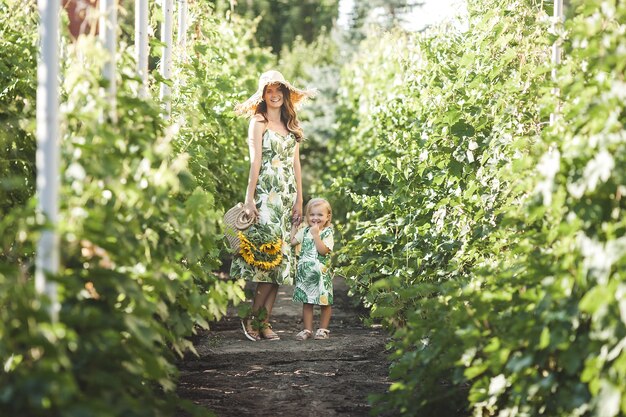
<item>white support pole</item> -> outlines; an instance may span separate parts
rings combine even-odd
[[[560,93],[560,89],[558,88],[557,69],[561,62],[561,48],[560,41],[557,37],[552,47],[552,57],[551,61],[553,66],[551,74],[552,80],[554,83],[554,87],[552,91],[557,101],[559,100]],[[563,0],[554,0],[554,6],[553,23],[552,27],[554,32],[557,32],[564,19],[563,6]],[[557,103],[557,110],[550,115],[550,124],[552,125],[556,122],[558,110],[561,104]]]
[[[38,0],[40,19],[39,27],[40,43],[40,54],[37,73],[38,81],[36,102],[36,122],[37,150],[36,154],[38,207],[51,225],[42,232],[37,247],[35,281],[35,286],[38,293],[46,295],[51,301],[50,314],[53,321],[57,320],[59,310],[56,283],[47,281],[46,274],[57,274],[59,269],[59,239],[55,230],[58,220],[59,162],[59,57],[58,49],[59,29],[59,0]]]
[[[187,0],[178,0],[178,45],[183,54],[186,47],[187,20]]]
[[[116,97],[117,93],[116,80],[116,48],[117,22],[117,0],[100,0],[99,38],[108,54],[108,58],[103,69],[103,76],[109,83],[106,94],[108,100],[111,104],[111,111],[110,118],[115,121],[116,119]]]
[[[135,50],[137,62],[137,72],[141,82],[139,93],[139,97],[146,98],[148,95],[148,57],[149,53],[148,38],[148,14],[149,16],[148,0],[135,0]]]
[[[173,31],[173,0],[161,0],[164,20],[161,29],[161,40],[164,44],[163,48],[161,64],[161,76],[165,79],[171,79],[172,53]],[[168,118],[171,111],[171,102],[170,104],[171,87],[161,82],[160,91],[160,97],[165,106],[166,114],[165,118]]]

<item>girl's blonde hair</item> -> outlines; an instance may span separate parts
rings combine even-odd
[[[322,198],[312,198],[307,204],[305,208],[305,216],[308,224],[308,218],[310,210],[314,207],[320,205],[324,205],[329,215],[329,218],[326,224],[325,223],[323,227],[332,226],[332,209],[330,203],[326,199]]]
[[[293,103],[291,97],[291,91],[283,83],[277,83],[280,87],[281,91],[283,94],[283,104],[281,107],[281,111],[280,118],[287,128],[289,132],[293,133],[297,142],[300,142],[303,138],[304,134]],[[268,121],[267,116],[267,103],[263,99],[255,109],[255,114],[261,114],[266,123]],[[264,98],[267,86],[264,86],[262,94]]]

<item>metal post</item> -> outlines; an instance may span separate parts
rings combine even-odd
[[[148,57],[149,53],[148,38],[148,14],[149,16],[148,0],[135,0],[135,50],[137,62],[137,74],[141,80],[141,84],[139,90],[139,96],[143,98],[148,97]]]
[[[100,5],[99,36],[108,54],[108,58],[103,69],[103,76],[109,83],[107,90],[107,96],[108,100],[111,104],[111,111],[110,118],[115,121],[116,119],[116,96],[117,92],[116,83],[116,52],[117,10],[117,0],[100,0]]]
[[[161,76],[165,79],[171,79],[172,54],[173,26],[172,22],[173,18],[173,0],[161,0],[163,9],[163,15],[164,19],[161,29],[161,40],[164,44],[163,48],[161,64]],[[165,106],[166,114],[165,118],[168,118],[171,111],[171,105],[170,100],[171,90],[168,84],[161,83],[160,90],[160,97]]]
[[[178,46],[184,55],[184,50],[186,46],[187,19],[187,0],[178,0]]]
[[[36,155],[38,208],[45,216],[51,226],[43,231],[37,246],[35,281],[36,292],[44,294],[50,299],[50,314],[53,321],[57,320],[59,308],[55,282],[47,282],[46,275],[59,273],[59,239],[55,230],[58,220],[59,162],[59,84],[59,62],[58,49],[59,27],[59,0],[39,0],[38,5],[40,17],[39,31],[40,39],[40,53],[37,74],[38,79],[36,103],[36,122],[37,150]]]
[[[555,84],[552,91],[558,102],[560,91],[557,84],[557,68],[561,61],[561,50],[560,39],[556,39],[552,47],[552,57],[551,61],[553,66],[551,73],[552,80]],[[563,5],[563,0],[554,0],[554,17],[552,27],[555,34],[564,20]],[[551,113],[550,118],[550,124],[552,125],[556,122],[557,116],[560,106],[560,105],[557,101],[557,106],[555,112]]]

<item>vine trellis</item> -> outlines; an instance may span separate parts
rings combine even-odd
[[[37,108],[37,190],[39,211],[44,215],[48,222],[47,228],[43,232],[37,247],[36,270],[36,288],[39,293],[44,294],[50,299],[50,314],[53,320],[57,319],[59,307],[56,285],[46,279],[46,275],[59,273],[59,240],[56,230],[58,218],[59,180],[59,38],[59,22],[60,4],[59,0],[38,0],[38,8],[40,19],[39,29],[40,39],[40,58],[38,64]],[[102,71],[103,78],[109,82],[104,94],[112,105],[110,113],[102,118],[115,122],[116,118],[115,104],[117,89],[115,79],[116,65],[118,18],[118,0],[100,0],[99,5],[99,38],[108,57]],[[137,74],[141,81],[138,93],[139,97],[144,98],[148,96],[148,60],[149,55],[148,28],[149,11],[148,0],[136,0],[135,5],[135,50],[137,66]],[[161,29],[161,40],[164,44],[161,57],[160,74],[164,80],[170,80],[172,64],[174,0],[160,0],[164,18]],[[187,0],[178,0],[178,44],[184,48],[186,41]],[[171,112],[170,89],[166,82],[161,82],[159,96],[164,106],[166,119]]]

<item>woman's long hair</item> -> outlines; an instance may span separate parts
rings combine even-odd
[[[279,84],[281,91],[283,94],[283,104],[281,107],[281,122],[283,122],[287,128],[289,132],[293,133],[297,142],[299,142],[303,139],[304,135],[293,104],[290,95],[290,91],[284,84]],[[261,114],[267,123],[267,104],[264,99],[256,108],[255,114]],[[267,86],[265,86],[263,92],[263,98],[265,95]]]

